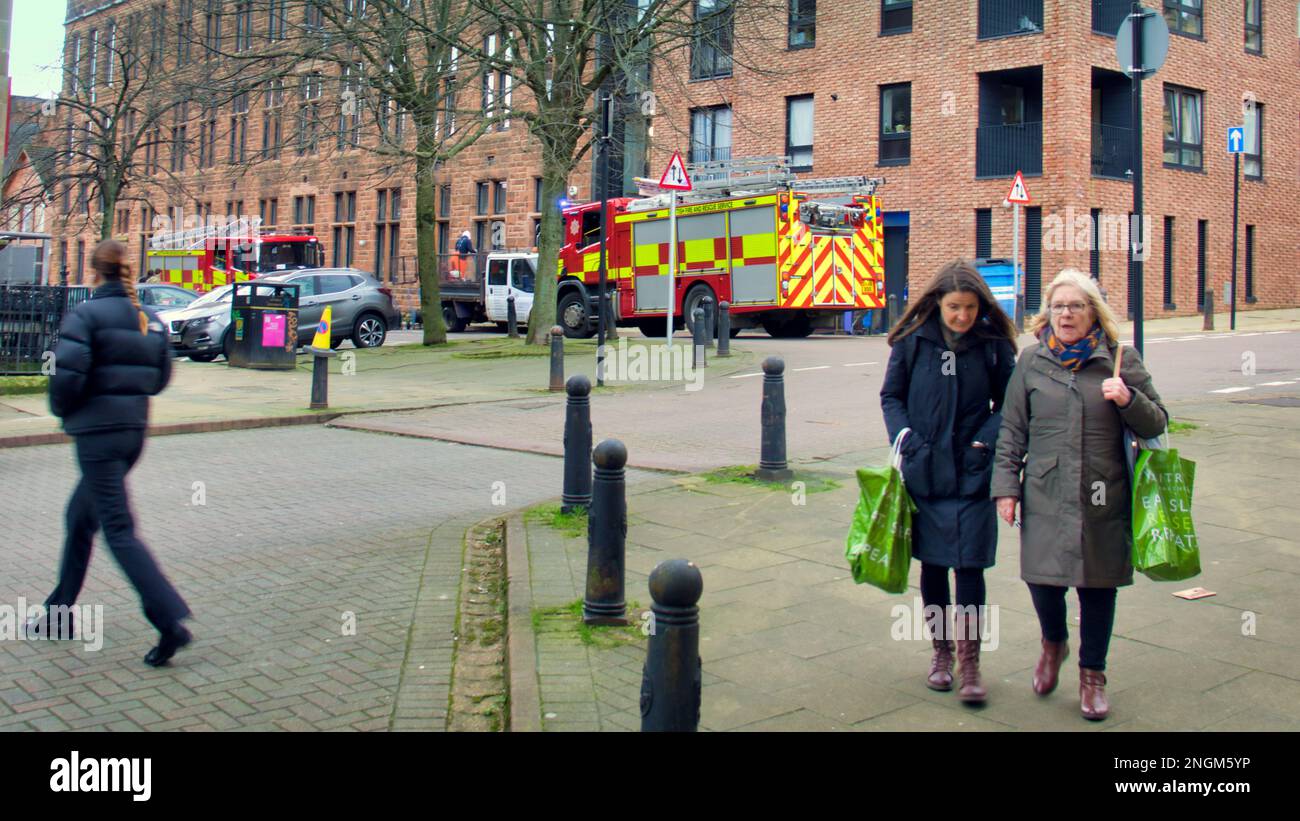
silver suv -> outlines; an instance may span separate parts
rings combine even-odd
[[[384,343],[388,328],[400,327],[400,314],[393,301],[392,292],[371,274],[356,269],[342,268],[326,268],[262,277],[258,280],[299,285],[298,331],[300,344],[307,345],[311,343],[326,306],[332,307],[331,332],[331,347],[336,347],[349,337],[357,348],[377,347]]]

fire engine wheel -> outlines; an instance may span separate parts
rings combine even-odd
[[[566,337],[583,339],[591,337],[594,332],[589,326],[587,305],[582,293],[574,289],[568,291],[561,297],[557,307],[557,319],[564,331]]]
[[[693,312],[696,307],[701,307],[705,297],[714,298],[714,306],[716,311],[717,300],[711,289],[706,285],[697,285],[688,292],[683,302],[683,318],[686,328],[693,336],[694,330]],[[716,324],[713,332],[716,338]]]
[[[372,348],[382,346],[386,338],[387,329],[385,319],[375,314],[364,314],[357,322],[356,326],[351,338],[355,347],[359,348]]]

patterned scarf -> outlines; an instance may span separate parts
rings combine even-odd
[[[1103,339],[1103,330],[1099,324],[1095,324],[1089,334],[1072,344],[1067,345],[1057,338],[1050,325],[1045,328],[1042,337],[1042,341],[1064,366],[1074,371],[1078,371],[1089,358]]]

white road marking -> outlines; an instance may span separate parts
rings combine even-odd
[[[1251,390],[1251,387],[1232,387],[1228,388],[1220,389],[1210,391],[1210,393],[1223,394],[1227,394]]]
[[[865,366],[878,364],[878,362],[861,362],[859,363],[846,363],[842,366],[847,367]]]
[[[826,365],[821,366],[813,366],[809,367],[799,368],[792,369],[792,372],[808,371],[813,370],[828,369],[832,366]]]
[[[1296,384],[1296,380],[1290,380],[1286,381],[1273,381],[1271,382],[1259,383],[1263,386],[1282,386]]]
[[[757,373],[753,373],[734,375],[729,376],[728,378],[735,379],[752,377],[764,375],[762,372],[757,372]]]
[[[1288,331],[1273,331],[1271,332],[1262,332],[1266,335],[1271,335],[1284,334],[1291,333]]]
[[[1237,333],[1233,335],[1240,337],[1247,337],[1259,335],[1262,335],[1263,332],[1252,332],[1248,333]]]
[[[1204,339],[1208,337],[1202,335],[1196,335],[1192,336],[1177,337],[1175,341],[1184,341]]]

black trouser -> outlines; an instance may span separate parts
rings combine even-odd
[[[1081,643],[1079,655],[1079,666],[1088,669],[1104,671],[1115,616],[1117,588],[1090,588],[1080,587],[1076,589],[1079,600]],[[1029,588],[1040,623],[1043,639],[1053,642],[1065,642],[1069,637],[1066,615],[1066,587],[1028,583]]]
[[[191,613],[189,608],[164,575],[146,547],[136,536],[125,483],[126,476],[141,455],[145,436],[143,428],[75,436],[76,455],[82,476],[69,502],[66,513],[66,536],[57,586],[44,603],[48,606],[75,604],[84,583],[96,531],[102,527],[110,550],[141,598],[145,616],[161,632],[168,632]]]
[[[941,612],[946,612],[951,603],[948,575],[950,568],[943,566],[922,562],[920,585],[923,603],[928,609],[931,605],[942,608]],[[956,579],[957,604],[962,607],[983,607],[986,602],[986,589],[983,568],[953,568]],[[936,633],[937,619],[927,619],[927,626],[932,636]]]

